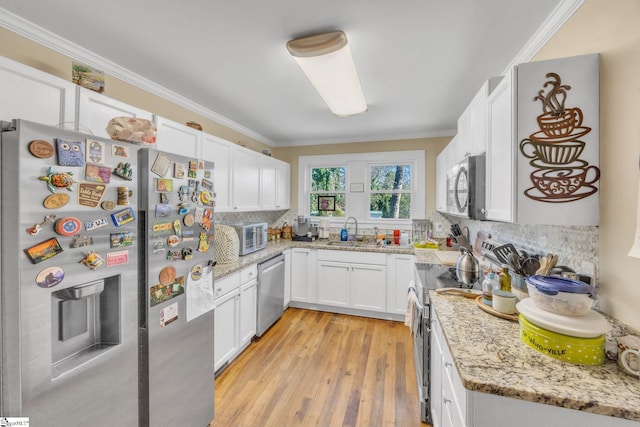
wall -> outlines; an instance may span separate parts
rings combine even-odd
[[[240,142],[248,148],[260,152],[264,149],[271,147],[205,117],[199,115],[164,99],[111,76],[105,74],[105,95],[150,112],[180,123],[194,121],[201,124],[205,132],[233,142]],[[0,55],[64,79],[71,82],[72,59],[53,50],[33,42],[4,28],[0,27]]]
[[[540,60],[594,53],[600,53],[600,216],[598,252],[600,264],[600,303],[603,310],[622,321],[636,328],[640,328],[640,288],[637,284],[640,276],[640,260],[626,256],[633,243],[637,216],[638,186],[638,163],[640,136],[640,32],[638,25],[640,21],[640,2],[636,0],[587,0],[578,11],[542,49],[533,60]]]

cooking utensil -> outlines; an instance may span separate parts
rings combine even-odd
[[[475,241],[473,247],[473,252],[476,257],[480,257],[482,254],[482,244],[486,239],[491,237],[491,236],[488,232],[482,231],[478,231],[476,235]]]
[[[529,257],[521,262],[521,267],[522,275],[527,276],[531,276],[535,275],[539,268],[540,268],[541,264],[539,260],[533,257]]]
[[[457,237],[463,234],[458,224],[452,224],[451,227],[452,234]]]
[[[547,270],[548,257],[545,255],[543,256],[541,256],[539,260],[540,266],[536,272],[535,274],[538,275],[545,275],[545,271]]]
[[[507,257],[507,263],[511,268],[514,273],[521,275],[523,275],[521,267],[521,263],[522,261],[517,253],[513,252],[515,253],[510,253]]]
[[[513,244],[509,243],[493,249],[493,252],[499,261],[503,264],[509,264],[508,259],[509,254],[512,253],[519,254]]]
[[[436,293],[446,295],[457,295],[462,296],[466,298],[474,299],[481,295],[482,291],[473,289],[448,288],[439,288],[435,290]]]
[[[470,250],[464,247],[460,247],[460,255],[456,264],[456,276],[460,282],[470,287],[479,280],[480,270],[479,261],[475,258]]]

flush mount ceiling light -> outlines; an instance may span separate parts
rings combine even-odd
[[[349,116],[365,112],[367,107],[345,33],[341,31],[331,32],[304,37],[287,42],[287,48],[330,109],[336,116]]]

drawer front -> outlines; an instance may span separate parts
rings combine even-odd
[[[250,266],[245,268],[240,271],[240,283],[244,284],[252,280],[257,279],[257,264],[253,264]]]
[[[455,366],[446,341],[442,340],[441,345],[443,357],[443,366],[442,368],[444,373],[442,381],[444,388],[444,383],[447,382],[451,389],[451,394],[450,398],[456,402],[463,418],[466,414],[466,409],[467,403],[466,399],[467,393],[459,377],[459,375]]]
[[[386,265],[387,261],[386,262],[387,253],[376,253],[352,251],[328,250],[319,249],[317,255],[319,260],[328,261],[332,261],[348,263],[374,264],[377,265]]]
[[[462,427],[467,426],[463,416],[464,412],[459,405],[450,380],[444,375],[442,378],[442,416],[443,420],[442,425],[450,425],[454,427]]]
[[[215,280],[214,285],[215,292],[214,297],[217,299],[236,289],[240,286],[240,272],[236,272],[217,280]]]

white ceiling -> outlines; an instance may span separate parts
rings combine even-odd
[[[250,129],[253,137],[273,146],[410,138],[454,134],[457,119],[485,79],[501,74],[562,0],[315,0],[153,0],[0,0],[0,7],[91,52],[105,60],[101,65],[114,64],[155,83],[227,119],[239,129]],[[347,34],[369,108],[366,114],[345,118],[333,116],[286,50],[286,41],[303,35],[339,29]]]

